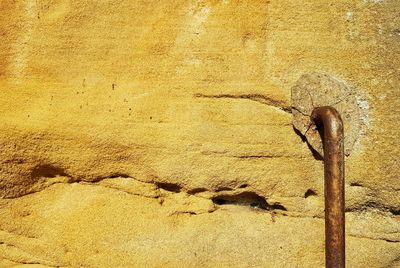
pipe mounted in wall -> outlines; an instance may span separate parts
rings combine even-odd
[[[325,246],[326,268],[345,268],[345,215],[344,211],[345,207],[344,180],[344,137],[343,122],[337,110],[332,107],[325,106],[315,108],[312,113],[311,118],[320,132],[323,141],[324,161],[325,193]]]

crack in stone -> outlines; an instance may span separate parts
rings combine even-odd
[[[251,159],[256,158],[254,159],[265,158],[293,158],[293,156],[279,155],[232,155],[231,157],[243,159]],[[295,158],[297,158],[296,156]]]
[[[105,185],[96,183],[85,182],[81,181],[83,182],[76,182],[81,185],[96,186],[105,188],[115,190],[132,195],[141,197],[146,198],[153,199],[157,199],[161,197],[162,196],[152,196],[143,194],[135,193],[127,190],[121,189],[123,188],[114,187],[109,185]],[[61,184],[63,184],[62,182]]]
[[[147,182],[136,179],[127,174],[119,172],[115,172],[110,175],[104,176],[100,176],[90,181],[86,181],[81,179],[75,179],[72,177],[60,177],[60,181],[51,181],[49,182],[45,181],[42,185],[38,185],[35,190],[26,194],[10,198],[5,198],[2,200],[7,200],[14,199],[35,193],[42,191],[51,186],[59,183],[65,184],[78,183],[84,185],[95,185],[119,191],[129,194],[146,198],[157,199],[162,206],[164,196],[159,191],[162,190],[172,194],[184,192],[190,196],[194,196],[205,199],[210,200],[216,196],[211,193],[213,192],[206,189],[201,192],[208,192],[212,196],[208,197],[199,196],[196,192],[191,193],[191,190],[184,189],[181,185],[172,183],[167,183],[159,181],[155,181]],[[150,194],[148,195],[126,189],[117,185],[106,185],[101,182],[107,179],[113,179],[115,178],[120,178],[132,180],[151,187],[156,187],[152,189],[159,192],[155,194]],[[348,208],[345,212],[355,212],[364,211],[369,208],[375,208],[381,211],[389,212],[393,215],[398,215],[398,211],[394,210],[393,206],[388,206],[372,203],[368,203],[362,204],[356,207]],[[281,157],[286,157],[284,156],[262,155],[241,155],[237,156],[228,156],[231,157],[235,157],[241,159],[257,159]],[[236,194],[240,194],[239,189],[230,189],[231,193]],[[59,178],[53,174],[49,179],[53,180]],[[370,188],[363,186],[357,186],[361,187]]]
[[[310,117],[312,116],[309,114],[307,114],[302,111],[298,108],[294,106],[291,106],[291,109],[296,111],[303,115],[303,116]]]
[[[400,214],[400,208],[396,207],[397,206],[392,206],[385,204],[381,204],[374,202],[368,201],[364,201],[366,202],[359,204],[354,205],[356,206],[346,208],[345,212],[360,212],[367,211],[375,209],[381,212],[384,212],[389,213],[393,216],[399,216]]]
[[[330,105],[330,106],[334,106],[342,102],[348,98],[355,95],[354,93],[349,93],[349,94],[342,98],[338,100],[338,101],[331,104]]]
[[[368,239],[378,241],[384,241],[390,243],[400,243],[400,241],[398,240],[394,240],[382,238],[374,238],[369,236],[365,236],[352,234],[348,234],[348,236],[357,238]]]
[[[228,157],[242,159],[260,159],[265,158],[269,159],[278,158],[291,158],[302,159],[306,159],[307,157],[298,156],[292,155],[276,155],[272,154],[266,155],[232,155],[225,152],[221,152],[203,151],[205,152],[200,152],[204,155],[215,155],[221,157]]]
[[[12,259],[8,257],[1,256],[1,259],[3,259],[11,262],[16,264],[25,265],[40,265],[42,267],[46,267],[53,268],[64,267],[61,265],[52,265],[54,266],[47,265],[41,262],[35,261],[20,261]]]
[[[37,258],[33,256],[32,256],[29,258],[36,259],[38,260],[29,260],[23,261],[10,259],[9,257],[4,257],[6,256],[2,255],[1,258],[8,260],[12,262],[23,264],[35,264],[42,265],[48,267],[60,267],[60,265],[56,265],[50,261],[44,260],[40,260]],[[19,251],[26,255],[31,255],[31,254],[23,250],[17,246],[13,244],[4,241],[0,241],[0,247],[2,246],[6,247],[10,247],[14,248]],[[7,231],[3,230],[0,230],[7,233],[14,234]]]
[[[236,158],[241,159],[260,159],[265,158],[269,159],[278,158],[285,158],[292,159],[290,158],[303,159],[307,159],[307,156],[300,155],[295,155],[275,154],[234,154],[225,150],[221,151],[212,151],[208,150],[206,151],[202,151],[200,152],[202,155],[224,157]]]
[[[213,95],[197,93],[195,95],[194,93],[194,98],[199,98],[220,99],[245,99],[261,103],[270,106],[277,108],[282,111],[286,112],[287,113],[292,113],[291,108],[290,106],[286,105],[285,105],[283,101],[275,100],[271,98],[261,94],[237,94],[239,95],[231,94],[219,94]]]

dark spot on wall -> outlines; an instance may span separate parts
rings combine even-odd
[[[116,173],[112,174],[108,177],[112,179],[113,178],[130,178],[130,176],[124,173]]]
[[[307,198],[311,196],[317,196],[317,194],[313,189],[309,189],[305,192],[304,197],[305,198]]]
[[[220,195],[216,196],[211,200],[217,205],[233,205],[248,206],[252,208],[267,210],[282,210],[287,211],[287,209],[282,205],[278,203],[270,204],[267,202],[265,198],[253,192],[242,192],[242,193],[230,195]]]
[[[177,193],[181,192],[181,188],[183,188],[177,184],[172,183],[168,183],[156,182],[155,184],[157,187],[167,191]]]
[[[47,164],[43,164],[45,165],[40,165],[36,166],[32,169],[31,176],[34,178],[45,177],[49,178],[53,178],[59,176],[68,176],[62,168]]]
[[[398,207],[392,207],[388,209],[390,213],[391,213],[396,216],[400,215],[400,208]]]
[[[187,193],[190,194],[195,194],[207,191],[207,189],[205,188],[193,188],[195,189],[188,190]]]
[[[273,203],[275,204],[269,205],[269,210],[278,210],[287,211],[287,208],[282,205],[278,203]]]
[[[225,191],[229,191],[234,190],[230,187],[227,187],[223,186],[218,188],[214,191],[218,192]]]

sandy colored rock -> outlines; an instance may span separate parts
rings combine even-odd
[[[324,267],[323,163],[314,157],[308,146],[293,129],[291,90],[308,74],[318,73],[346,84],[358,98],[356,111],[362,111],[362,128],[349,123],[358,132],[346,161],[346,230],[348,267],[398,267],[400,258],[399,130],[399,54],[400,3],[394,0],[372,1],[166,1],[51,1],[37,0],[18,1],[4,0],[0,6],[0,103],[0,162],[0,266],[75,267]]]

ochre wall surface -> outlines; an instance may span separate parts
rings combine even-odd
[[[364,123],[353,149],[346,159],[346,243],[348,267],[400,267],[400,255],[399,112],[400,106],[400,2],[396,0],[363,0],[157,1],[2,0],[0,4],[0,198],[0,267],[34,263],[38,267],[56,266],[95,267],[324,267],[324,211],[323,162],[314,156],[307,144],[292,126],[291,89],[303,74],[321,73],[342,81],[355,92]]]

